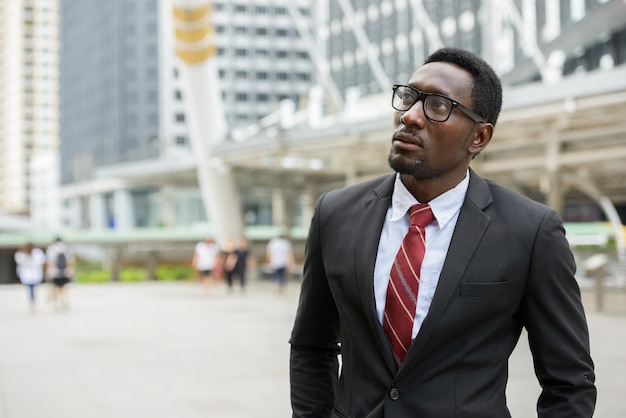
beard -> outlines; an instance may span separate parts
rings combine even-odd
[[[398,173],[405,175],[409,175],[418,178],[431,178],[436,175],[435,171],[430,166],[428,162],[425,158],[416,159],[412,159],[402,154],[394,153],[393,146],[388,155],[388,163],[391,169]]]

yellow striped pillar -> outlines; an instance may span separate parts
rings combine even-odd
[[[238,190],[229,167],[213,154],[213,145],[226,140],[228,129],[224,112],[221,88],[215,57],[216,53],[215,32],[212,20],[212,11],[211,2],[206,0],[177,0],[173,2],[172,15],[175,40],[174,47],[176,55],[180,60],[180,73],[184,90],[190,134],[190,143],[196,163],[198,182],[206,212],[216,241],[222,245],[229,239],[236,239],[244,234],[242,209]]]

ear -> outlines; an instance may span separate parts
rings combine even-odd
[[[473,157],[479,154],[488,144],[491,140],[494,128],[492,124],[488,123],[480,123],[479,126],[475,130],[468,148],[468,151]]]

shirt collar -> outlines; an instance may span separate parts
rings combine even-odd
[[[460,209],[463,203],[469,184],[469,169],[463,180],[456,186],[437,197],[428,203],[431,207],[439,228],[443,228],[454,216]],[[392,222],[400,220],[406,215],[409,208],[414,204],[419,203],[411,193],[407,189],[402,182],[397,172],[392,197],[392,213],[391,220]]]

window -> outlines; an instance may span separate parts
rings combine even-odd
[[[256,78],[260,80],[267,80],[268,78],[268,73],[263,71],[264,72],[257,72],[256,74]]]
[[[269,100],[269,95],[265,93],[260,93],[256,95],[256,100],[260,102],[268,102]]]
[[[279,50],[276,52],[276,56],[279,58],[287,58],[288,54],[288,52],[284,50]]]
[[[174,98],[179,101],[182,100],[182,94],[180,90],[176,90],[174,93]]]
[[[183,135],[179,135],[175,137],[175,141],[176,145],[185,145],[187,142],[187,137]]]
[[[184,123],[185,121],[185,115],[182,113],[177,113],[175,116],[175,121],[180,123]]]
[[[267,28],[261,27],[257,27],[255,31],[256,35],[264,36],[267,35]]]
[[[236,49],[235,51],[235,55],[238,56],[247,56],[247,50],[243,49]]]
[[[276,30],[276,35],[279,37],[286,37],[288,34],[288,30],[283,28],[280,28]]]
[[[284,72],[278,72],[277,75],[277,79],[280,80],[288,80],[288,74]]]
[[[235,98],[236,101],[240,102],[247,101],[248,99],[248,95],[247,93],[239,92],[240,93],[236,93]]]
[[[237,70],[235,73],[235,78],[240,79],[247,79],[248,75],[247,71],[243,70]]]

